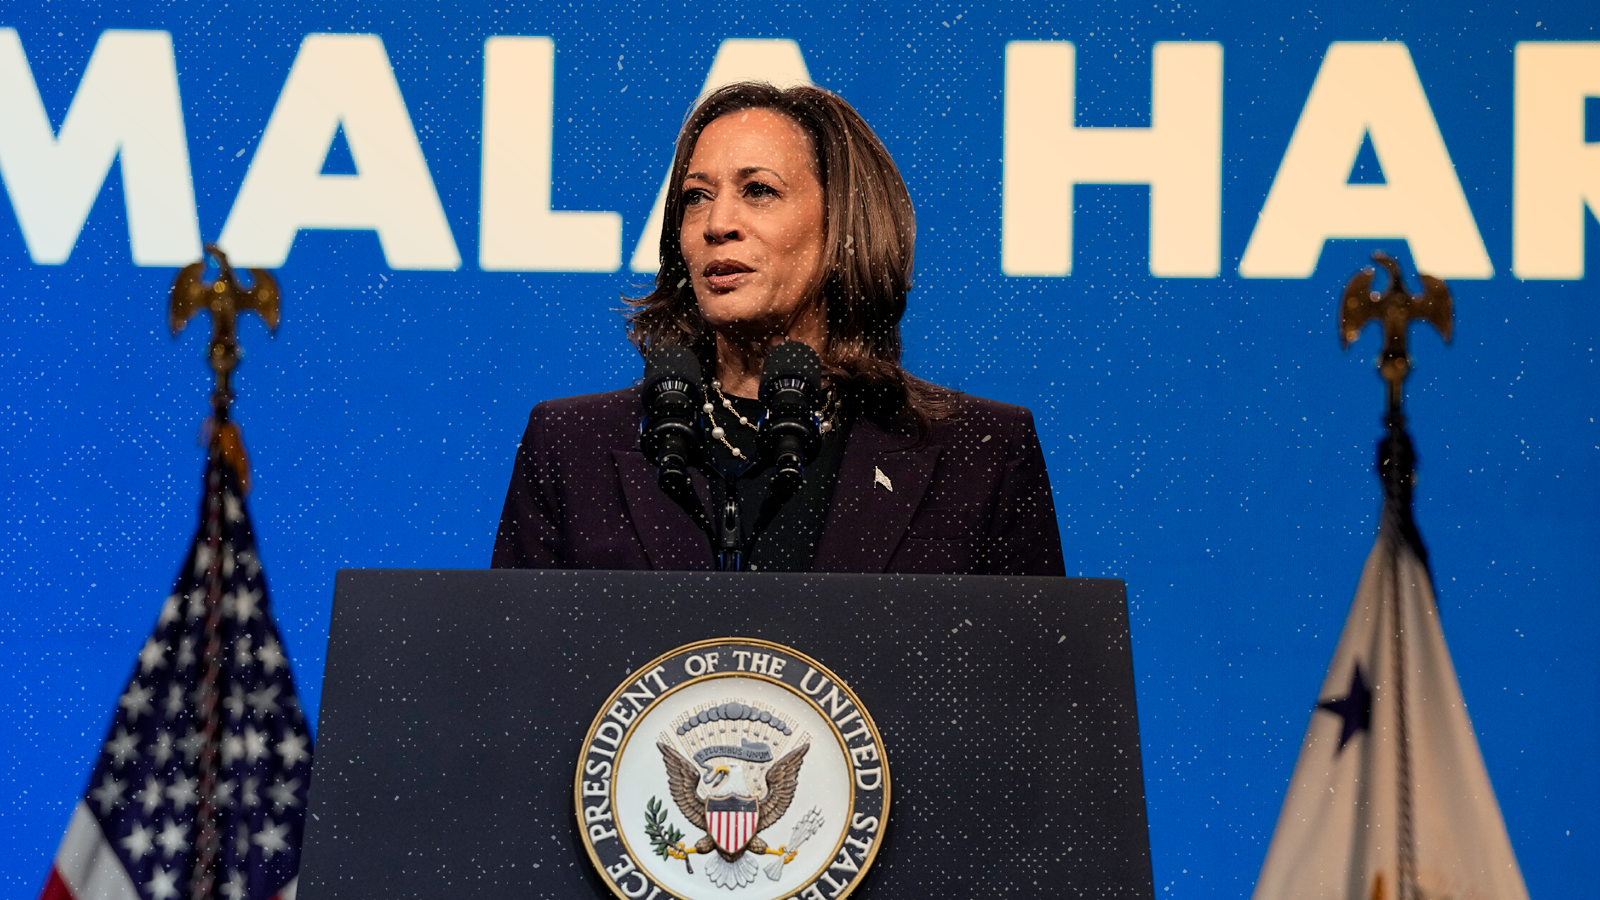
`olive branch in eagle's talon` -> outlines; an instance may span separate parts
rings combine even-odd
[[[663,803],[653,796],[647,803],[645,832],[652,844],[653,851],[662,859],[677,858],[684,860],[689,874],[693,874],[693,869],[688,860],[688,852],[681,841],[683,834],[680,830],[667,822],[667,815]]]

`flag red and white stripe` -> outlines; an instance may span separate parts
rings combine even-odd
[[[40,900],[145,900],[107,841],[86,801],[79,801],[55,859]],[[274,896],[274,900],[295,900],[298,880],[294,879]]]
[[[58,851],[48,880],[39,900],[143,900],[125,868],[105,839],[100,827],[86,801],[79,801]]]

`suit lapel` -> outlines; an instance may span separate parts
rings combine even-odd
[[[833,491],[827,519],[814,564],[816,572],[885,572],[930,484],[942,448],[931,444],[915,449],[916,425],[908,415],[901,415],[888,429],[865,417],[853,424]]]
[[[705,570],[713,567],[707,536],[683,508],[662,491],[657,482],[657,469],[637,450],[612,450],[612,456],[618,470],[630,519],[652,570]],[[708,493],[703,477],[697,471],[693,476],[696,498],[702,509],[707,508],[706,499]]]

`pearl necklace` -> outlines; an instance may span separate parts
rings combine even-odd
[[[830,389],[822,408],[812,413],[820,422],[818,429],[821,434],[826,434],[832,431],[835,426],[841,404],[834,392]],[[702,410],[712,425],[711,436],[722,443],[734,457],[741,460],[747,458],[743,451],[729,442],[724,428],[717,424],[714,412],[714,405],[709,399],[702,405]],[[757,425],[750,422],[748,417],[738,414],[731,400],[724,394],[719,380],[712,380],[711,384],[720,399],[721,406],[736,417],[739,423],[753,430],[759,430]]]

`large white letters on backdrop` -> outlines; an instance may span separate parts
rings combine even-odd
[[[1214,42],[1163,42],[1153,45],[1150,128],[1077,127],[1075,46],[1065,41],[1015,41],[1006,45],[1000,264],[1005,275],[1061,277],[1072,273],[1073,193],[1077,183],[1150,185],[1149,272],[1158,277],[1216,277],[1221,269],[1222,46]],[[1489,278],[1494,271],[1408,49],[1400,42],[1333,42],[1329,47],[1238,268],[1248,278],[1310,278],[1329,238],[1405,239],[1420,268],[1446,278]],[[311,34],[303,40],[224,227],[221,242],[239,264],[281,267],[300,229],[375,230],[390,268],[455,270],[461,259],[382,40],[373,34]],[[42,266],[66,263],[116,159],[120,164],[132,261],[140,266],[173,266],[199,256],[200,233],[172,40],[168,32],[108,30],[100,35],[60,128],[55,134],[17,30],[0,27],[0,175],[31,259]],[[622,265],[622,217],[618,212],[553,209],[555,46],[549,37],[497,36],[485,41],[479,264],[484,270],[614,272]],[[1583,279],[1585,211],[1600,213],[1600,145],[1585,141],[1585,103],[1600,94],[1600,42],[1523,42],[1516,46],[1513,273],[1523,279]],[[701,95],[736,80],[759,79],[782,85],[811,83],[801,46],[789,39],[727,39],[717,49]],[[641,274],[658,269],[665,179],[628,265]],[[1351,168],[1368,137],[1383,171],[1384,184],[1350,184]],[[322,174],[327,153],[342,127],[357,174]]]
[[[1002,271],[1012,276],[1065,276],[1071,273],[1073,190],[1080,183],[1148,184],[1150,188],[1150,273],[1167,277],[1215,277],[1220,269],[1221,195],[1222,46],[1213,42],[1161,42],[1154,45],[1151,122],[1150,128],[1080,128],[1075,125],[1075,47],[1072,43],[1015,41],[1006,46],[1001,248]]]
[[[1600,216],[1600,144],[1585,141],[1585,107],[1587,98],[1600,97],[1600,42],[1522,42],[1516,46],[1514,229],[1513,272],[1521,279],[1583,279],[1585,208]]]
[[[1490,278],[1492,267],[1406,45],[1396,42],[1337,42],[1330,45],[1239,266],[1241,276],[1253,278],[1307,278],[1313,274],[1325,241],[1334,238],[1405,238],[1419,269],[1442,278]],[[1369,134],[1386,181],[1382,184],[1349,184],[1348,180],[1364,140]]]
[[[483,270],[615,272],[621,265],[622,219],[617,212],[557,211],[551,208],[554,127],[555,46],[551,38],[502,36],[488,39],[485,44],[479,262]]]
[[[100,35],[59,133],[54,135],[17,31],[0,28],[0,173],[33,263],[65,264],[115,159],[120,158],[132,260],[140,266],[186,265],[200,255],[200,237],[171,36],[167,32],[106,30]]]
[[[371,34],[312,34],[304,38],[219,241],[237,263],[272,268],[282,266],[299,229],[375,229],[388,264],[393,269],[457,269],[461,260],[381,39]],[[328,151],[341,126],[357,170],[355,175],[321,174]]]

